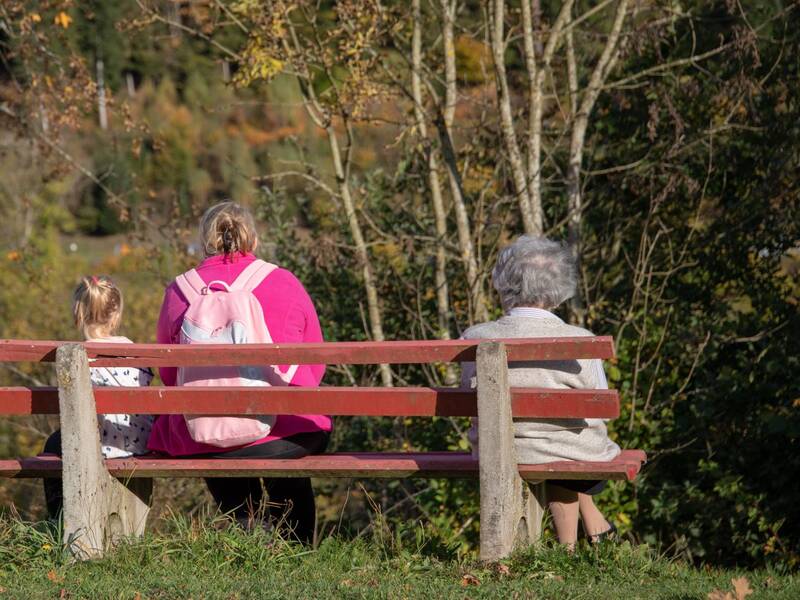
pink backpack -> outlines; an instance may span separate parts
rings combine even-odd
[[[194,268],[177,277],[175,282],[189,304],[180,331],[180,344],[258,344],[273,343],[261,307],[253,292],[277,266],[257,260],[246,267],[231,285],[218,280],[206,284]],[[287,372],[282,372],[277,365],[223,366],[183,367],[178,370],[178,386],[287,386],[297,370],[297,365],[290,366]],[[185,415],[188,431],[194,441],[226,448],[251,443],[268,435],[275,420],[274,416],[241,417]]]

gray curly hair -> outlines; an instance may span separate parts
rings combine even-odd
[[[493,285],[499,294],[503,308],[509,310],[515,307],[530,306],[550,309],[556,307],[574,295],[577,281],[576,261],[567,245],[541,237],[523,235],[500,251],[492,273]]]

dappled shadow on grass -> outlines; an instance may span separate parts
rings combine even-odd
[[[729,589],[731,578],[742,574],[730,571],[697,569],[655,555],[648,547],[610,544],[593,547],[581,546],[573,555],[551,542],[526,550],[497,565],[484,565],[470,557],[453,557],[452,549],[439,546],[421,535],[386,530],[370,539],[324,538],[315,550],[283,539],[274,531],[255,526],[250,532],[225,517],[195,518],[172,516],[164,521],[160,532],[123,543],[103,560],[75,563],[62,548],[59,527],[45,523],[33,525],[12,519],[0,519],[1,597],[61,597],[98,598],[447,598],[452,597],[499,598],[704,598],[714,589]],[[800,597],[798,577],[759,571],[746,573],[755,592],[751,597]]]

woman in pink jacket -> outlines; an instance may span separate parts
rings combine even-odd
[[[195,441],[190,433],[184,415],[160,415],[155,421],[148,444],[151,450],[177,457],[199,455],[223,458],[270,458],[291,459],[324,452],[332,427],[331,417],[322,415],[278,415],[267,436],[245,445],[225,448]],[[208,488],[222,511],[233,514],[241,523],[250,526],[263,508],[262,489],[268,492],[270,517],[286,526],[286,530],[304,543],[312,543],[315,526],[315,501],[310,478],[279,478],[264,480],[257,478],[206,478]],[[206,285],[217,282],[229,285],[256,259],[254,254],[258,241],[252,214],[234,202],[224,202],[210,208],[203,217],[200,228],[205,259],[194,269]],[[261,307],[265,324],[274,343],[320,342],[323,338],[313,302],[298,279],[288,270],[276,267],[252,291]],[[181,329],[190,304],[177,282],[173,281],[166,289],[158,324],[157,339],[159,343],[181,344]],[[318,386],[324,374],[325,365],[278,365],[282,372],[295,371],[288,384],[294,386]],[[162,368],[160,374],[165,386],[178,385],[178,368]]]

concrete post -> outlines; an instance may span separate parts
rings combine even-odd
[[[95,402],[90,379],[88,359],[84,347],[79,344],[66,344],[57,348],[56,357],[62,444],[64,518],[64,539],[75,556],[82,559],[99,557],[122,536],[139,536],[143,533],[152,493],[152,479],[131,479],[127,486],[109,475],[104,465],[101,451]]]
[[[482,561],[492,562],[506,557],[515,549],[529,545],[540,538],[544,499],[539,485],[533,491],[519,475],[514,446],[514,435],[508,374],[507,354],[504,344],[496,342],[485,342],[478,345],[476,363],[477,381],[480,490],[480,557]]]

